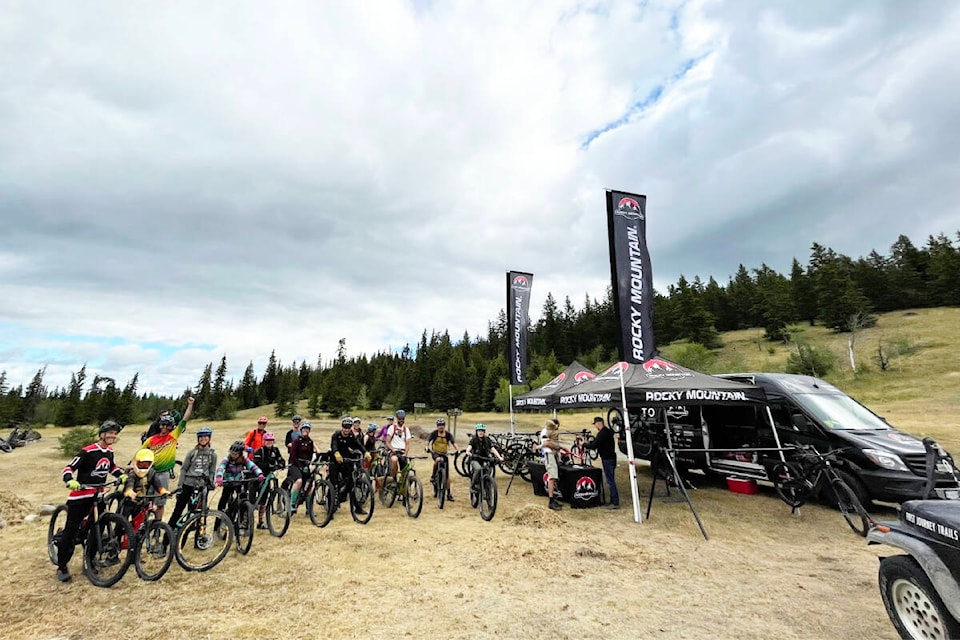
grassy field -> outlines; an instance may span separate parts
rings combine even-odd
[[[62,429],[47,428],[39,442],[0,457],[0,515],[9,525],[0,531],[0,591],[7,596],[3,637],[36,639],[121,637],[134,633],[199,638],[421,637],[441,634],[449,638],[524,637],[587,638],[895,638],[876,588],[877,555],[890,555],[853,535],[837,512],[811,504],[794,516],[768,487],[755,496],[730,493],[720,482],[704,477],[692,499],[711,537],[703,541],[687,505],[657,491],[650,519],[634,523],[626,463],[621,461],[617,476],[624,509],[546,510],[546,499],[534,496],[529,484],[518,480],[504,496],[507,479],[500,476],[500,504],[494,521],[484,523],[466,499],[466,480],[455,476],[453,490],[458,499],[441,510],[428,500],[419,519],[410,519],[398,508],[377,508],[370,524],[359,526],[340,513],[326,529],[316,529],[300,514],[282,540],[258,535],[249,557],[232,552],[214,571],[186,574],[176,566],[157,584],[138,581],[133,570],[112,590],[97,589],[83,579],[75,556],[73,583],[57,584],[45,550],[46,520],[27,520],[43,504],[56,504],[66,497],[58,475],[65,461],[55,447]],[[879,339],[897,341],[908,353],[893,358],[890,371],[853,374],[847,364],[829,379],[904,430],[937,438],[955,452],[959,451],[960,309],[889,314],[858,338],[858,360],[867,362]],[[718,357],[734,370],[782,370],[787,348],[757,345],[755,330],[724,335],[726,346]],[[242,436],[268,408],[241,411],[235,420],[213,423],[215,447],[222,455],[231,441]],[[509,429],[509,415],[473,414],[459,417],[457,439],[462,443],[469,425],[482,420],[494,430]],[[128,460],[139,444],[139,425],[124,430],[116,447],[118,460]],[[806,338],[828,345],[845,359],[846,339],[807,327]],[[313,419],[315,440],[326,444],[335,425],[331,419]],[[645,508],[650,479],[647,465],[638,464],[638,492]],[[518,431],[538,429],[543,416],[518,414]],[[432,426],[436,414],[410,416],[409,422],[425,431]],[[564,426],[587,427],[591,413],[567,415]],[[178,458],[195,442],[193,434],[202,422],[190,422]],[[290,422],[274,419],[269,427],[281,436]],[[365,422],[386,413],[358,411]],[[894,518],[896,512],[878,508],[879,518]],[[420,476],[430,473],[425,461],[419,461]]]

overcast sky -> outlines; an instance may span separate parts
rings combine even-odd
[[[960,71],[960,4],[947,2],[817,1],[479,2],[415,1],[242,3],[0,2],[0,368],[16,386],[47,364],[47,385],[64,385],[82,364],[123,384],[139,370],[141,391],[177,392],[196,383],[204,365],[225,355],[236,380],[251,359],[259,377],[273,348],[283,364],[331,358],[341,337],[352,355],[415,345],[423,329],[478,335],[505,305],[505,270],[534,272],[531,317],[536,322],[548,291],[581,307],[585,294],[601,298],[610,280],[604,188],[647,194],[647,238],[657,288],[662,291],[682,274],[726,283],[740,264],[788,272],[793,257],[806,264],[813,241],[855,258],[875,249],[884,255],[901,232],[922,246],[928,235],[960,231]]]

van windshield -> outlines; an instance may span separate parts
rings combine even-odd
[[[842,394],[799,394],[794,398],[807,412],[814,416],[825,426],[833,430],[887,430],[891,427],[870,411],[850,397]]]

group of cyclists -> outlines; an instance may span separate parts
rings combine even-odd
[[[296,512],[304,482],[311,472],[310,465],[326,454],[332,486],[346,488],[341,496],[352,496],[354,464],[369,467],[374,455],[389,455],[387,473],[394,478],[407,465],[413,436],[406,422],[406,411],[398,410],[395,415],[387,416],[385,424],[369,423],[364,431],[360,417],[343,416],[339,430],[332,434],[328,451],[320,451],[311,437],[312,425],[299,415],[292,416],[292,425],[285,437],[286,461],[273,432],[267,431],[268,419],[263,415],[245,438],[232,443],[226,456],[219,459],[211,444],[213,432],[207,425],[197,429],[196,445],[186,453],[182,463],[175,505],[168,522],[174,528],[189,504],[211,483],[223,488],[218,505],[220,511],[230,502],[233,492],[239,491],[237,481],[245,477],[255,477],[262,483],[268,474],[287,469],[285,485],[289,490],[292,514]],[[142,445],[126,468],[114,462],[113,445],[123,427],[114,421],[106,421],[100,427],[97,441],[85,447],[63,469],[62,478],[70,492],[67,501],[67,520],[55,543],[57,550],[57,580],[64,583],[71,580],[68,564],[73,554],[82,520],[90,511],[97,496],[107,484],[109,473],[119,478],[124,498],[121,512],[129,515],[137,511],[147,495],[152,500],[157,519],[162,519],[171,480],[175,477],[176,449],[192,411],[194,399],[190,397],[183,417],[165,410],[141,438]],[[433,459],[433,475],[440,459],[460,451],[443,418],[439,418],[427,441],[427,449]],[[466,451],[483,457],[503,458],[486,434],[486,426],[478,423]],[[445,486],[436,489],[445,492],[447,501],[455,501],[447,474]],[[265,504],[259,504],[257,528],[265,528],[264,519]],[[478,474],[479,466],[471,470]]]

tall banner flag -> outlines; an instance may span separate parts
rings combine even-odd
[[[528,316],[530,297],[533,275],[529,273],[510,271],[507,274],[507,307],[508,329],[508,358],[511,384],[527,384],[526,370],[527,358],[527,340],[529,320]]]
[[[621,331],[620,354],[621,361],[640,364],[655,354],[653,327],[653,311],[654,293],[652,281],[652,271],[646,241],[645,220],[646,196],[606,190],[606,199],[614,305]]]

